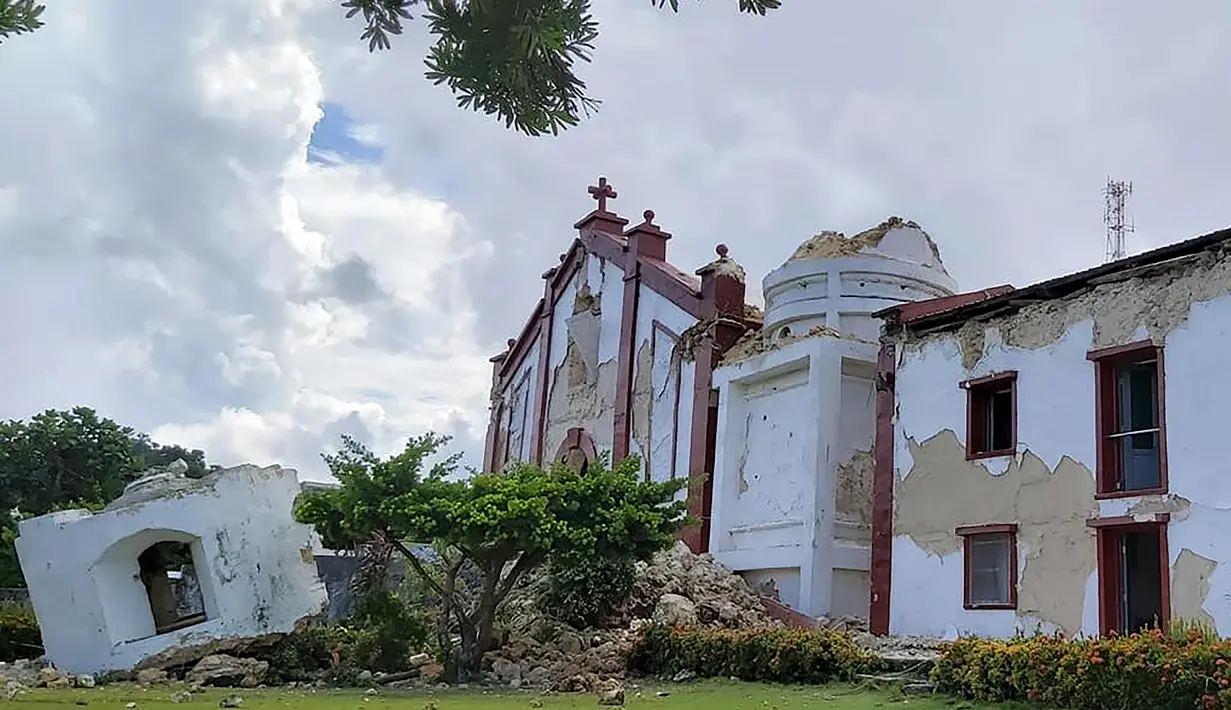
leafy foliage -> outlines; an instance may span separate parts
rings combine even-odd
[[[673,499],[686,481],[642,482],[638,461],[630,458],[611,468],[598,463],[583,475],[561,466],[548,471],[521,462],[501,474],[478,474],[463,480],[453,478],[459,456],[449,456],[427,467],[449,438],[430,434],[412,438],[403,452],[382,461],[354,439],[344,437],[341,452],[324,457],[340,488],[302,493],[296,505],[296,519],[314,525],[327,547],[350,550],[380,534],[400,552],[414,574],[438,596],[440,607],[438,641],[447,671],[466,678],[478,672],[483,653],[491,648],[496,611],[519,579],[554,553],[570,552],[644,560],[671,544],[686,519],[686,504]],[[471,595],[462,575],[468,568],[477,571],[477,590]],[[462,639],[455,658],[452,638],[455,629]]]
[[[1231,709],[1231,645],[1211,629],[1179,624],[1166,631],[1156,629],[1124,636],[1069,641],[1061,635],[1040,635],[1003,640],[964,638],[944,647],[931,676],[938,690],[986,702],[1023,701],[1076,710],[1101,710],[1105,708],[1148,708],[1160,710]]]
[[[41,635],[35,614],[29,606],[10,603],[0,603],[0,661],[7,662],[22,658],[32,658],[41,655],[43,650]]]
[[[69,508],[99,509],[122,493],[125,486],[150,466],[165,464],[182,457],[189,466],[189,475],[204,475],[207,469],[203,452],[176,446],[163,446],[128,427],[122,426],[86,407],[78,407],[71,410],[47,410],[27,420],[0,421],[0,587],[22,587],[24,583],[13,545],[18,519]]]
[[[579,629],[600,625],[630,596],[635,580],[635,561],[629,558],[611,557],[600,557],[568,551],[551,555],[548,564],[548,574],[539,595],[539,606],[550,609],[555,617]]]
[[[40,17],[46,6],[39,4],[35,4],[33,0],[0,0],[0,42],[11,36],[15,36],[32,32],[44,25]]]
[[[627,656],[628,670],[645,675],[670,676],[685,670],[701,677],[730,677],[748,681],[806,684],[818,684],[851,679],[858,673],[871,667],[874,659],[855,644],[849,634],[835,630],[773,629],[679,629],[656,624],[644,630]]]
[[[492,115],[509,127],[530,136],[556,135],[597,110],[600,102],[586,94],[586,83],[575,74],[576,62],[590,62],[600,27],[590,12],[591,0],[341,0],[347,19],[361,15],[365,26],[359,36],[371,52],[392,48],[391,36],[402,35],[405,21],[415,19],[410,8],[422,5],[428,33],[435,39],[425,60],[427,79],[436,85],[445,84],[457,98],[459,106]],[[43,25],[39,17],[45,7],[30,0],[0,0],[0,41],[9,36],[31,32]],[[739,12],[761,16],[781,6],[781,0],[738,0]],[[653,6],[679,12],[679,0],[650,0]]]
[[[402,19],[411,19],[410,6],[424,5],[423,18],[434,41],[426,59],[427,79],[437,85],[445,84],[456,95],[459,106],[492,115],[509,127],[530,136],[553,135],[575,125],[598,108],[601,102],[586,95],[586,83],[575,74],[576,62],[590,62],[600,28],[592,15],[590,0],[344,0],[348,18],[362,13],[367,24],[361,36],[372,51],[391,47],[389,36],[403,33]],[[781,0],[739,0],[739,11],[762,16],[781,6]],[[679,12],[679,0],[650,0],[653,5]]]

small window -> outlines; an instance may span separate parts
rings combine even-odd
[[[1016,609],[1017,575],[1016,524],[1002,524],[958,528],[956,532],[964,539],[964,606],[968,609]]]
[[[967,456],[972,459],[1013,454],[1016,448],[1016,372],[1005,372],[987,377],[962,383],[967,392],[968,401]]]
[[[1147,343],[1091,353],[1090,357],[1095,363],[1097,395],[1096,418],[1098,440],[1097,473],[1099,494],[1136,494],[1165,491],[1166,487],[1165,466],[1165,445],[1161,367],[1162,349]]]

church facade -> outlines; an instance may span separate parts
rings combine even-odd
[[[636,453],[648,480],[688,477],[690,512],[701,524],[685,532],[685,540],[696,552],[707,552],[803,614],[868,616],[871,571],[872,465],[879,324],[870,314],[894,305],[954,295],[957,286],[944,270],[936,244],[916,225],[895,218],[853,237],[827,232],[810,239],[764,280],[765,312],[747,302],[746,276],[723,244],[716,247],[717,258],[690,274],[670,264],[666,253],[670,235],[654,224],[652,211],[635,227],[607,207],[615,192],[605,179],[589,189],[598,207],[575,225],[577,236],[544,277],[544,292],[522,331],[494,361],[490,419],[484,459],[484,470],[498,471],[513,460],[582,466],[608,452],[614,461]]]

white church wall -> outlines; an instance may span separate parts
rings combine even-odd
[[[77,674],[130,669],[142,660],[168,649],[198,645],[221,639],[288,632],[302,617],[320,612],[327,604],[326,592],[317,575],[309,527],[293,521],[290,508],[301,489],[294,470],[248,466],[216,472],[162,495],[96,514],[80,510],[58,512],[21,522],[16,546],[49,659],[60,669]],[[155,542],[187,542],[200,585],[206,619],[201,623],[156,636],[149,598],[138,573],[137,556]]]
[[[622,306],[623,273],[620,268],[593,254],[587,254],[581,266],[563,291],[554,308],[548,373],[549,385],[548,415],[543,454],[548,459],[553,458],[572,427],[582,427],[593,439],[599,454],[609,453],[612,448],[614,403]]]
[[[1173,272],[1098,286],[1083,296],[1045,302],[987,322],[983,328],[918,336],[899,348],[895,382],[897,402],[894,461],[896,481],[890,633],[947,636],[966,633],[1002,637],[1038,628],[1094,635],[1100,631],[1098,547],[1089,519],[1151,521],[1165,512],[1171,618],[1201,619],[1231,633],[1231,541],[1221,532],[1231,525],[1231,487],[1222,468],[1221,419],[1209,415],[1231,396],[1231,375],[1222,364],[1229,343],[1226,325],[1231,319],[1231,269],[1224,260],[1208,268],[1176,267]],[[1164,435],[1168,490],[1153,495],[1096,494],[1096,372],[1086,352],[1147,340],[1163,346]],[[955,531],[960,525],[1016,524],[1016,609],[965,609],[963,543]],[[969,461],[966,456],[967,396],[959,382],[1007,370],[1016,372],[1016,448],[1008,455]]]
[[[688,452],[691,442],[692,407],[693,403],[692,380],[695,365],[691,357],[684,357],[678,346],[680,335],[696,323],[696,319],[671,301],[642,283],[639,290],[631,399],[630,450],[641,458],[643,470],[654,481],[688,476]]]

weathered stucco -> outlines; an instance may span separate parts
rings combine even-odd
[[[1177,618],[1201,622],[1216,630],[1217,626],[1214,618],[1204,607],[1212,586],[1211,579],[1218,564],[1216,561],[1201,556],[1185,547],[1180,552],[1171,568],[1171,595],[1172,613]]]
[[[955,532],[957,527],[993,523],[1018,523],[1018,553],[1024,553],[1025,563],[1019,573],[1018,614],[1037,618],[1074,634],[1082,629],[1086,582],[1097,566],[1095,535],[1086,520],[1098,515],[1093,472],[1067,456],[1053,471],[1038,457],[1027,451],[1009,463],[1004,472],[994,476],[983,463],[965,460],[965,447],[950,429],[922,442],[909,441],[913,465],[905,476],[896,480],[894,534],[908,536],[918,547],[931,554],[941,556],[961,554],[963,541]]]
[[[650,340],[648,336],[636,351],[631,397],[631,436],[642,452],[650,452],[651,411],[654,400],[653,381],[654,366]]]
[[[588,273],[584,265],[575,278],[579,280],[569,315],[566,319],[563,331],[558,335],[566,342],[564,359],[552,369],[544,456],[552,457],[565,439],[570,428],[581,427],[592,436],[600,453],[611,449],[617,370],[617,353],[603,353],[600,362],[600,346],[604,326],[618,330],[618,317],[604,319],[602,294],[592,293],[587,279]]]
[[[864,527],[870,526],[871,522],[872,500],[873,456],[871,451],[857,451],[853,456],[838,465],[837,470],[836,510],[838,519]]]
[[[1187,322],[1193,304],[1212,300],[1231,293],[1231,263],[1221,248],[1194,255],[1133,275],[1121,275],[1120,280],[1105,282],[1075,296],[1039,302],[990,321],[969,321],[957,331],[957,340],[961,346],[963,366],[971,370],[981,361],[990,331],[995,330],[1004,346],[1034,350],[1054,346],[1075,324],[1089,320],[1094,324],[1090,349],[1115,346],[1139,339],[1142,331],[1154,342],[1162,343],[1167,335]],[[936,336],[913,337],[909,335],[903,340],[907,348],[916,349]]]
[[[1172,617],[1205,621],[1224,631],[1231,627],[1231,568],[1231,545],[1222,533],[1231,523],[1231,487],[1225,478],[1222,420],[1209,414],[1231,396],[1231,374],[1225,366],[1227,323],[1231,321],[1231,272],[1224,247],[1128,273],[1105,275],[1087,289],[1066,299],[1021,303],[957,328],[894,335],[898,347],[894,453],[897,478],[891,605],[892,633],[975,633],[1002,637],[1046,623],[1088,634],[1099,632],[1095,536],[1083,518],[1148,518],[1166,512]],[[1086,357],[1088,350],[1130,344],[1147,338],[1164,347],[1165,430],[1168,495],[1093,498],[1098,435],[1095,429],[1095,366]],[[951,532],[959,524],[1019,523],[1019,606],[1018,610],[963,610],[960,542]],[[1007,370],[1017,371],[1017,455],[967,462],[957,432],[966,430],[967,406],[963,380]]]

